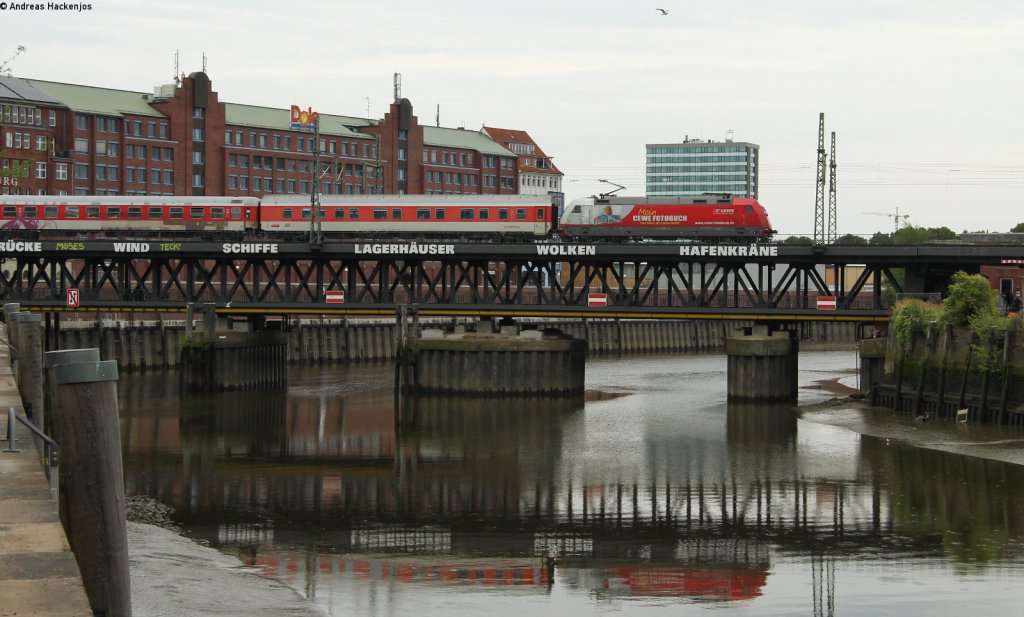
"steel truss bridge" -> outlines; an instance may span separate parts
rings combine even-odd
[[[0,300],[39,311],[175,311],[195,302],[214,303],[219,314],[310,315],[393,315],[397,304],[416,304],[425,315],[581,316],[655,318],[878,320],[887,317],[882,291],[884,285],[897,293],[941,292],[953,271],[978,272],[980,267],[1024,259],[1024,247],[988,246],[846,247],[828,246],[660,244],[510,244],[399,242],[306,244],[267,242],[125,242],[87,241],[0,241]],[[893,272],[905,268],[902,282]],[[826,298],[835,297],[834,311]]]

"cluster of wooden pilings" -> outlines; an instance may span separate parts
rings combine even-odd
[[[998,341],[981,341],[967,329],[932,323],[924,335],[916,337],[910,349],[898,349],[891,331],[887,341],[883,373],[880,380],[871,390],[871,403],[900,411],[905,411],[922,418],[932,417],[1023,426],[1024,422],[1024,341],[1020,341],[1013,331],[1008,332]]]

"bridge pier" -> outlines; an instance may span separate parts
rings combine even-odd
[[[481,320],[476,333],[453,333],[446,335],[439,330],[423,330],[420,335],[417,322],[411,328],[403,327],[400,316],[397,362],[398,380],[403,392],[411,394],[503,395],[526,396],[550,395],[557,396],[582,394],[584,385],[586,342],[555,331],[526,330],[517,333],[517,326],[510,320],[502,320],[498,332],[494,332],[491,320]]]
[[[798,341],[792,337],[789,331],[770,332],[768,325],[756,325],[726,339],[728,397],[729,401],[743,402],[791,401],[796,399],[798,388]]]
[[[282,332],[254,332],[219,329],[215,310],[211,303],[203,307],[203,331],[194,331],[192,325],[192,304],[186,322],[186,331],[182,341],[180,378],[183,386],[194,391],[216,391],[272,388],[284,386],[287,382],[287,346]]]

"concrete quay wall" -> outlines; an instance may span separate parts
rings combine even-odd
[[[748,320],[695,320],[661,321],[588,319],[571,320],[519,321],[518,328],[556,328],[568,335],[586,341],[590,356],[713,351],[724,351],[726,337],[736,329],[751,326]],[[184,321],[149,322],[105,321],[64,321],[58,336],[61,349],[99,348],[102,358],[116,360],[121,370],[159,370],[179,366]],[[336,362],[369,362],[394,360],[396,353],[396,326],[394,320],[301,320],[293,323],[285,335],[289,364],[326,364]],[[856,324],[843,322],[797,323],[799,339],[826,342],[853,342],[859,339]],[[424,320],[424,327],[442,327],[452,330],[476,321]]]

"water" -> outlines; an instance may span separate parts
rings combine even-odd
[[[128,493],[152,495],[173,506],[187,532],[290,586],[330,615],[544,615],[628,613],[679,615],[721,610],[740,615],[914,615],[1016,614],[1024,597],[1024,467],[1019,433],[948,433],[956,427],[915,427],[912,422],[844,406],[800,414],[784,407],[726,405],[724,355],[697,355],[589,361],[585,401],[428,399],[395,413],[389,365],[292,369],[287,394],[245,394],[198,398],[179,395],[163,376],[123,378],[121,400]],[[801,358],[801,405],[830,398],[816,383],[837,377],[854,384],[852,352],[803,352]],[[1000,461],[907,444],[924,442],[1000,444]],[[900,439],[884,437],[887,424]]]

